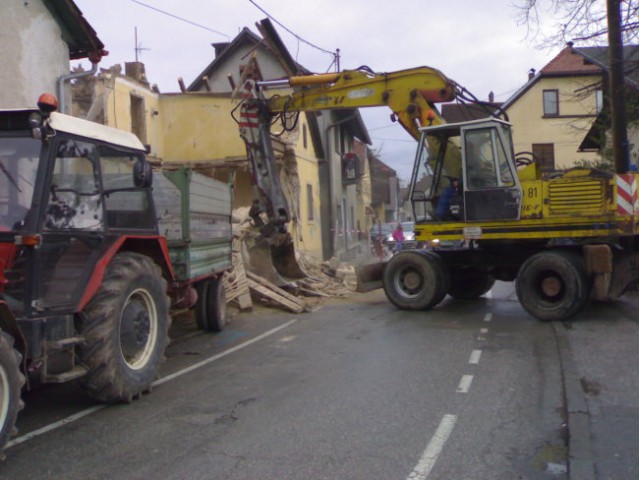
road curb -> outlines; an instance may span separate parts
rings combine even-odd
[[[574,361],[571,348],[566,335],[566,327],[562,324],[553,324],[557,339],[563,375],[566,410],[568,453],[568,478],[572,480],[596,480],[591,436],[590,415],[581,383]]]

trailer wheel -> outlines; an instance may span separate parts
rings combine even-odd
[[[25,377],[20,371],[21,355],[13,346],[13,337],[6,333],[0,330],[0,456],[3,456],[2,451],[12,435],[16,434],[15,423],[19,412],[25,406],[21,399],[21,389],[25,381]]]
[[[167,345],[170,322],[166,284],[159,267],[149,258],[143,255],[128,252],[116,255],[108,266],[101,287],[85,310],[82,332],[86,343],[79,351],[81,360],[90,370],[81,381],[91,397],[104,402],[130,401],[149,389],[156,375]]]
[[[227,322],[226,313],[226,294],[223,282],[221,277],[217,278],[213,278],[200,282],[197,287],[198,299],[195,309],[195,314],[197,326],[201,329],[207,332],[219,332],[223,330]]]
[[[394,255],[388,262],[384,271],[383,284],[385,293],[390,302],[402,310],[425,310],[431,308],[441,302],[445,296],[449,285],[449,277],[445,266],[438,255],[426,252],[422,253],[412,251],[405,251]]]
[[[587,273],[584,259],[575,253],[564,251],[550,251],[536,254],[527,259],[521,267],[516,280],[516,290],[519,301],[525,310],[533,316],[542,321],[559,321],[564,320],[582,311],[589,299],[591,286]]]
[[[450,285],[448,290],[448,294],[455,299],[464,300],[469,300],[479,298],[490,290],[493,286],[495,282],[495,278],[491,275],[487,273],[474,271],[468,272],[456,272],[451,273]]]

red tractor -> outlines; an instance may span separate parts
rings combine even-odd
[[[57,113],[44,95],[38,109],[0,111],[0,449],[8,442],[21,407],[21,389],[41,383],[60,383],[78,378],[92,397],[105,402],[129,402],[149,389],[158,372],[167,345],[171,306],[197,307],[198,324],[207,330],[218,330],[223,326],[225,300],[221,274],[230,267],[230,190],[219,208],[227,214],[215,217],[219,227],[200,240],[202,245],[214,245],[211,261],[195,269],[182,247],[198,243],[190,237],[188,221],[178,210],[170,224],[187,223],[174,241],[158,227],[166,212],[157,210],[151,167],[145,157],[146,149],[135,135]],[[174,186],[176,202],[179,211],[180,188]],[[211,242],[211,234],[220,237]]]

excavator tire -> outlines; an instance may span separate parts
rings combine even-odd
[[[108,265],[101,287],[85,309],[82,330],[86,344],[79,350],[81,362],[89,369],[88,374],[80,380],[91,397],[104,402],[129,402],[149,389],[156,376],[168,342],[168,331],[171,321],[168,313],[169,301],[166,292],[166,282],[161,273],[160,267],[148,257],[136,253],[127,252],[116,255]]]
[[[25,406],[21,398],[21,389],[25,382],[25,376],[20,372],[21,355],[13,346],[14,342],[13,337],[6,333],[0,330],[0,456],[4,458],[3,450],[12,435],[16,434],[15,425],[19,411]]]
[[[493,287],[495,280],[490,274],[483,272],[473,271],[467,272],[451,272],[450,286],[447,293],[452,297],[459,300],[470,300],[479,298],[486,293]]]
[[[433,252],[413,251],[403,251],[393,256],[386,265],[384,272],[384,290],[387,297],[397,308],[404,310],[426,310],[433,307],[442,301],[449,288],[449,275],[445,265],[439,256]]]
[[[581,312],[590,298],[591,283],[587,274],[585,262],[582,256],[570,251],[555,250],[536,254],[527,259],[521,267],[516,280],[516,293],[521,304],[526,311],[541,321],[561,321],[569,318]]]

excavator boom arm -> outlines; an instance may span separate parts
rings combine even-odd
[[[420,67],[388,73],[375,73],[365,67],[356,70],[346,70],[339,73],[297,76],[285,80],[285,84],[295,89],[292,94],[284,96],[274,95],[267,100],[267,109],[273,113],[381,106],[387,106],[392,110],[401,124],[415,139],[419,139],[419,127],[443,123],[432,104],[455,100],[457,85],[438,70],[428,67]],[[264,82],[263,86],[273,86],[273,83]]]

